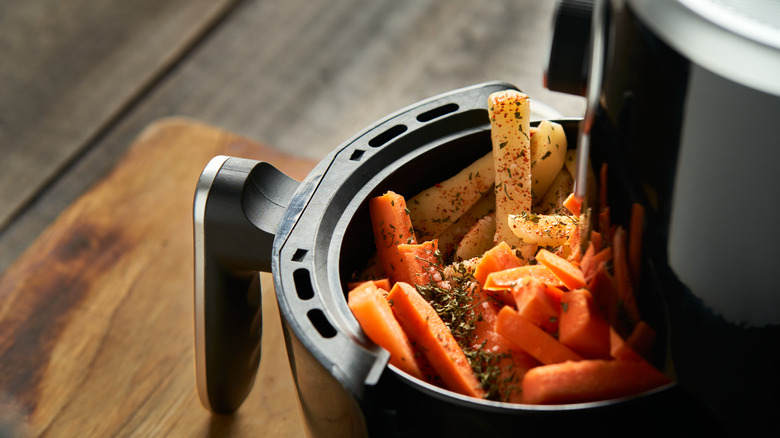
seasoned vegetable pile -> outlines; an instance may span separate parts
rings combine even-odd
[[[348,304],[369,339],[390,352],[390,363],[413,377],[465,395],[499,401],[530,404],[557,404],[604,400],[633,394],[666,384],[671,380],[651,364],[656,332],[642,319],[635,296],[640,276],[643,209],[635,204],[628,229],[611,223],[606,198],[606,166],[602,167],[589,178],[599,185],[587,215],[596,215],[595,226],[584,227],[582,201],[573,196],[575,150],[569,150],[562,126],[546,120],[531,128],[529,97],[511,89],[489,96],[492,151],[449,179],[431,187],[409,199],[390,191],[369,201],[376,251],[375,263],[357,276],[349,285]]]

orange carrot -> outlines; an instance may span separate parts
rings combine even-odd
[[[608,271],[605,262],[602,262],[596,270],[589,282],[587,288],[593,296],[598,308],[611,326],[615,326],[617,321],[617,293],[614,279]]]
[[[578,360],[583,359],[577,354],[540,328],[508,306],[504,306],[499,312],[496,322],[496,332],[503,336],[519,348],[525,351],[542,363],[547,364],[562,362],[569,360]]]
[[[590,230],[590,236],[589,247],[594,247],[594,252],[599,252],[602,248],[603,244],[602,240],[603,240],[602,234],[599,232],[594,230]]]
[[[639,354],[626,344],[625,340],[620,335],[614,328],[610,327],[610,353],[611,357],[618,360],[637,361],[644,360]]]
[[[619,303],[618,308],[623,310],[629,321],[623,321],[627,326],[626,330],[630,331],[633,327],[635,323],[639,321],[640,317],[636,301],[630,276],[627,255],[626,231],[619,225],[613,237],[613,265]],[[618,327],[618,331],[622,333],[621,327]]]
[[[369,199],[369,207],[378,261],[385,273],[390,279],[391,283],[396,283],[396,269],[403,263],[402,257],[397,248],[398,244],[413,244],[417,242],[404,197],[389,190],[383,195]]]
[[[638,287],[641,270],[642,254],[642,241],[644,218],[644,207],[638,203],[634,203],[632,206],[629,228],[628,247],[628,266],[633,285],[635,289]]]
[[[499,367],[501,373],[496,382],[498,392],[497,399],[517,403],[522,402],[521,385],[522,379],[527,370],[540,364],[533,357],[521,350],[495,331],[495,322],[499,313],[493,300],[481,300],[474,308],[477,317],[475,321],[475,328],[472,333],[471,348],[476,349],[481,348],[483,351],[498,357],[498,363],[492,365]]]
[[[490,273],[507,269],[521,266],[525,264],[523,260],[519,258],[507,243],[503,241],[484,253],[476,267],[474,273],[475,280],[484,286],[487,277]]]
[[[526,265],[518,267],[490,273],[485,281],[484,289],[486,293],[507,305],[513,306],[517,305],[510,290],[524,278],[529,277],[534,277],[546,284],[556,288],[565,286],[545,265],[536,264],[538,265]]]
[[[558,404],[594,401],[623,397],[652,389],[671,382],[669,378],[645,361],[636,362],[630,361],[592,359],[575,362],[567,362],[533,368],[526,373],[523,382],[523,399],[526,404]]]
[[[602,263],[608,262],[612,257],[612,247],[607,247],[596,253],[591,251],[592,246],[589,247],[581,262],[581,269],[586,280],[589,281],[594,276],[596,271]]]
[[[602,246],[606,246],[611,244],[612,228],[611,220],[610,215],[610,208],[607,206],[600,211],[598,215],[598,230],[601,235],[602,241]]]
[[[483,397],[484,392],[464,353],[442,320],[428,302],[418,293],[414,287],[406,283],[400,282],[394,285],[388,297],[393,312],[407,336],[421,347],[427,359],[449,389],[459,393],[476,397]]]
[[[586,285],[584,276],[580,268],[567,260],[556,255],[545,249],[540,249],[536,255],[536,260],[551,270],[570,290],[582,288]]]
[[[560,314],[559,335],[559,341],[583,357],[593,359],[610,357],[610,327],[597,308],[590,293],[583,288],[564,293],[561,304],[562,310]]]
[[[573,192],[567,196],[562,205],[569,210],[572,214],[576,216],[580,216],[581,212],[581,200],[577,198]]]
[[[364,282],[356,288],[348,292],[348,305],[365,333],[370,339],[390,353],[390,363],[409,374],[423,380],[423,375],[414,355],[410,341],[395,318],[388,302],[373,282]]]
[[[640,355],[646,359],[650,359],[652,355],[652,348],[655,342],[657,336],[655,330],[644,321],[639,321],[635,326],[631,334],[626,341],[626,344]]]
[[[388,278],[381,279],[373,280],[368,280],[368,282],[372,282],[377,288],[385,291],[389,291],[391,286]],[[349,291],[350,290],[354,289],[366,282],[367,281],[356,281],[354,282],[348,282],[347,286]]]
[[[560,310],[560,298],[556,301],[552,296],[545,291],[545,285],[540,281],[532,277],[526,277],[512,289],[512,293],[516,302],[516,307],[518,313],[546,331],[547,333],[554,334],[558,332],[558,321]]]
[[[403,282],[415,285],[429,285],[432,281],[437,283],[442,281],[441,269],[443,269],[442,262],[438,254],[438,249],[437,240],[423,242],[419,244],[398,244],[397,249],[401,256],[401,263],[395,267],[395,278],[396,282]]]

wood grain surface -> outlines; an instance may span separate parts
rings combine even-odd
[[[233,416],[211,416],[199,403],[195,389],[193,347],[193,265],[192,202],[198,175],[211,157],[222,154],[259,159],[272,163],[292,177],[301,179],[314,164],[214,127],[183,118],[168,118],[156,122],[145,128],[116,167],[95,186],[71,205],[0,278],[0,436],[13,428],[24,436],[80,437],[93,436],[299,436],[303,433],[273,293],[265,293],[263,357],[255,388],[244,406]],[[264,291],[273,291],[269,274],[262,274]]]
[[[542,78],[555,1],[551,0],[492,0],[487,2],[466,0],[317,0],[169,1],[79,0],[73,1],[29,0],[0,6],[0,59],[14,59],[14,63],[0,61],[0,100],[14,105],[0,105],[0,221],[0,258],[0,272],[10,264],[65,208],[111,169],[142,128],[163,117],[186,115],[299,156],[318,159],[379,118],[420,100],[460,87],[493,80],[512,82],[534,98],[570,116],[581,115],[583,100],[544,89]]]

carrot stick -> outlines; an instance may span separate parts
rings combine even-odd
[[[438,255],[438,248],[437,241],[433,240],[417,244],[398,244],[397,249],[401,256],[401,263],[395,267],[395,276],[396,282],[403,282],[415,285],[427,285],[433,282],[439,283],[443,280],[441,272],[443,268],[441,259]]]
[[[395,318],[388,302],[373,282],[366,282],[348,292],[348,305],[365,333],[374,342],[390,353],[390,363],[412,376],[423,379],[423,375],[415,357],[410,341]]]
[[[640,355],[646,359],[651,359],[652,348],[656,339],[656,331],[644,321],[639,321],[634,328],[631,334],[626,341],[626,344]]]
[[[561,304],[562,310],[560,314],[559,341],[583,357],[593,359],[610,357],[610,326],[598,310],[590,293],[583,288],[564,293]]]
[[[540,249],[536,255],[536,260],[548,268],[571,290],[582,288],[586,286],[585,278],[580,268],[567,260],[556,255],[545,249]]]
[[[590,236],[589,247],[594,247],[594,252],[599,252],[602,248],[603,244],[602,240],[603,240],[602,234],[599,232],[591,229]]]
[[[583,359],[577,354],[540,328],[508,306],[504,306],[499,312],[496,322],[496,331],[518,347],[525,351],[542,363],[548,364]]]
[[[413,244],[417,242],[404,197],[389,190],[383,195],[369,199],[369,207],[378,261],[385,273],[390,279],[391,283],[396,283],[396,269],[403,263],[402,257],[397,248],[398,244]]]
[[[442,320],[428,302],[410,284],[399,282],[394,285],[388,297],[393,312],[407,336],[414,342],[421,346],[426,357],[449,389],[459,393],[480,398],[484,396],[484,392],[464,353]]]
[[[552,296],[545,291],[545,285],[540,281],[532,277],[526,277],[517,285],[511,290],[514,297],[518,314],[526,318],[550,334],[554,334],[558,332],[558,321],[560,310],[560,297],[557,301]]]
[[[538,264],[536,265],[526,265],[518,267],[490,273],[486,278],[484,288],[487,294],[495,298],[503,303],[514,307],[516,303],[511,291],[513,287],[527,277],[532,277],[538,279],[543,283],[555,288],[564,287],[564,284],[544,265]]]
[[[638,203],[634,203],[632,206],[630,222],[629,226],[628,257],[629,272],[631,277],[634,288],[638,288],[641,270],[642,244],[642,238],[644,219],[644,207]]]
[[[581,200],[578,199],[572,191],[563,202],[563,206],[569,210],[572,214],[576,216],[580,216],[581,212]]]
[[[368,282],[374,283],[376,287],[383,290],[387,293],[390,289],[390,283],[388,278],[384,278],[382,279],[372,280],[368,280]],[[358,281],[352,282],[353,281],[347,283],[348,290],[353,290],[367,281]]]
[[[583,258],[581,264],[581,269],[586,280],[589,281],[595,274],[596,269],[603,263],[608,262],[612,257],[612,247],[607,247],[596,253],[592,253],[588,256],[588,251],[590,251],[591,247],[586,250],[586,254]]]
[[[623,397],[652,389],[671,382],[669,378],[645,361],[636,362],[631,361],[590,359],[576,362],[567,362],[533,368],[526,373],[523,382],[523,402],[530,404],[556,404],[586,402]]]
[[[486,278],[490,273],[507,269],[521,266],[525,264],[515,253],[507,243],[503,241],[484,253],[476,267],[474,273],[474,277],[480,284],[484,286]]]
[[[618,360],[637,361],[641,361],[644,359],[639,354],[630,347],[627,344],[620,334],[612,327],[610,327],[610,353],[611,357]]]
[[[636,301],[630,276],[627,255],[626,230],[619,225],[613,237],[613,265],[619,303],[618,308],[624,311],[628,321],[624,321],[628,326],[627,330],[630,332],[630,328],[633,328],[634,324],[640,320],[640,317]],[[617,331],[622,332],[620,326]]]
[[[617,321],[617,293],[614,279],[606,267],[606,262],[602,262],[596,270],[592,278],[589,280],[587,288],[593,296],[598,308],[611,326],[615,326]]]

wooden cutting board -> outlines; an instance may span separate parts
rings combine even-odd
[[[0,433],[15,428],[25,434],[63,437],[108,436],[300,436],[304,434],[282,336],[270,275],[263,273],[264,305],[263,357],[254,389],[245,403],[234,416],[212,416],[199,402],[195,386],[193,348],[193,253],[192,202],[198,176],[211,157],[222,154],[268,161],[292,177],[302,179],[316,163],[288,155],[258,143],[192,120],[174,118],[159,120],[143,131],[114,170],[66,210],[0,278]]]

